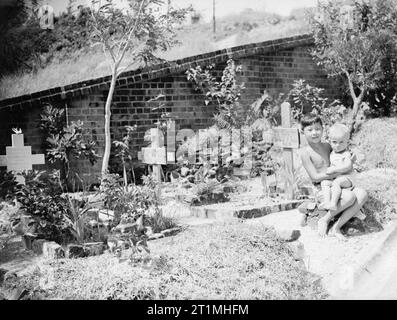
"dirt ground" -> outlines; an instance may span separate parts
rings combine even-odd
[[[343,280],[352,270],[359,260],[365,258],[370,248],[376,246],[388,231],[388,224],[384,225],[383,231],[364,234],[351,237],[345,242],[329,236],[323,238],[318,235],[316,229],[311,226],[300,227],[300,221],[301,217],[297,210],[275,213],[261,218],[245,220],[244,224],[256,226],[261,225],[273,226],[277,229],[298,229],[302,232],[299,240],[305,246],[305,265],[308,271],[321,276],[324,287],[332,295],[339,287],[344,285]],[[165,203],[163,210],[164,214],[178,219],[180,224],[193,228],[208,225],[203,228],[210,228],[210,224],[221,224],[215,219],[203,219],[191,217],[188,204],[175,199],[175,195],[183,193],[187,189],[177,189],[169,183],[162,189],[162,197]],[[237,192],[230,194],[230,201],[222,206],[250,205],[260,202],[272,204],[280,201],[282,199],[267,199],[263,197],[263,190],[259,177],[254,179],[241,181]],[[0,256],[0,267],[17,272],[23,272],[29,269],[38,262],[39,258],[30,253],[22,251],[15,242],[10,244],[10,251],[14,256],[3,252]]]
[[[323,283],[327,291],[331,293],[335,292],[339,286],[343,286],[346,275],[352,272],[358,261],[365,259],[370,248],[376,246],[389,230],[389,225],[385,225],[383,231],[350,237],[345,242],[329,236],[323,237],[319,236],[316,229],[311,226],[300,227],[300,214],[296,209],[290,211],[275,213],[261,218],[246,220],[245,223],[255,225],[267,225],[275,227],[277,229],[298,229],[301,233],[299,240],[303,243],[305,250],[305,264],[308,270],[323,277]]]

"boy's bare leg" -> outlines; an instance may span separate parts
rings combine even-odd
[[[341,229],[345,223],[346,223],[353,217],[357,214],[367,200],[368,196],[367,192],[363,189],[355,187],[353,191],[352,191],[355,195],[356,200],[353,205],[348,207],[343,213],[336,223],[334,225],[332,228],[332,234],[341,239],[345,238],[341,231]]]
[[[352,185],[351,180],[344,176],[341,176],[337,178],[332,182],[331,193],[331,198],[329,202],[325,204],[324,208],[328,210],[335,211],[337,208],[337,203],[341,195],[342,189],[343,188],[347,188],[352,187]]]
[[[356,194],[351,191],[346,189],[342,189],[340,200],[338,201],[337,208],[335,211],[328,211],[327,214],[318,221],[318,232],[320,236],[325,236],[327,231],[330,220],[341,212],[344,211],[346,212],[348,208],[352,206],[356,201]],[[356,211],[354,214],[359,210],[355,209]]]
[[[331,187],[333,183],[332,181],[328,180],[323,180],[321,183],[321,189],[323,197],[323,202],[319,204],[319,209],[326,209],[326,206],[330,203],[331,199]]]

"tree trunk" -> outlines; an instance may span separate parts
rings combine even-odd
[[[363,100],[363,98],[361,94],[360,96],[355,99],[354,100],[353,108],[352,110],[351,119],[349,120],[349,124],[348,126],[350,134],[351,135],[352,135],[354,131],[354,127],[356,123],[356,120],[359,109]]]
[[[105,107],[105,149],[103,157],[102,167],[101,171],[102,177],[107,173],[111,149],[111,140],[110,127],[111,109],[111,105],[117,77],[115,70],[113,70],[112,79],[111,78],[111,83]]]

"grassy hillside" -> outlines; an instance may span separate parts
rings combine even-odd
[[[302,14],[295,15],[285,18],[272,14],[247,10],[240,14],[228,16],[218,20],[216,34],[213,34],[212,23],[198,23],[182,25],[177,32],[177,36],[181,44],[170,51],[158,54],[164,59],[172,60],[244,44],[269,40],[300,34],[308,32],[308,27]],[[76,52],[72,58],[63,59],[61,51],[56,58],[50,64],[34,73],[24,73],[7,76],[0,80],[0,99],[8,98],[39,91],[58,86],[65,85],[98,77],[109,75],[109,68],[102,52],[92,49],[88,52],[84,51]],[[138,68],[137,64],[131,68]],[[125,59],[126,63],[130,61]]]

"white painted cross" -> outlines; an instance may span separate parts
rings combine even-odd
[[[151,147],[142,148],[141,153],[138,153],[138,159],[147,164],[152,165],[153,171],[153,176],[156,182],[161,182],[161,164],[167,164],[166,147],[159,145],[163,145],[163,141],[161,139],[162,132],[157,128],[151,128],[150,131]]]
[[[31,146],[24,146],[24,134],[12,134],[12,146],[6,147],[6,155],[0,156],[0,166],[6,166],[8,171],[14,171],[18,173],[22,172],[25,170],[32,170],[32,165],[45,164],[44,154],[32,154],[31,150]],[[25,182],[23,177],[17,174],[16,180],[21,183]]]

